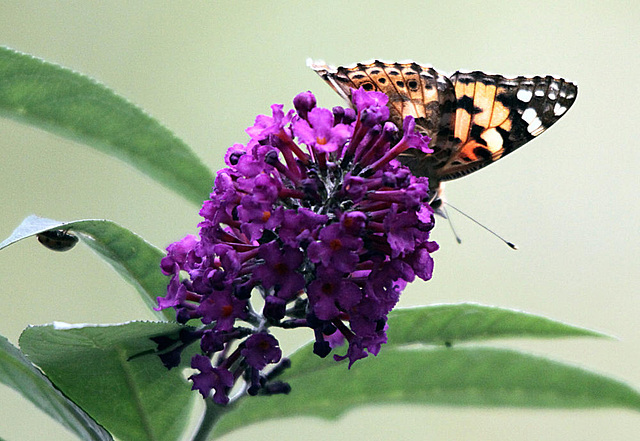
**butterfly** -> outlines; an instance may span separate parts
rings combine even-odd
[[[308,64],[341,96],[350,103],[352,90],[362,88],[369,91],[381,91],[389,97],[390,120],[400,128],[405,117],[411,115],[416,119],[416,130],[431,137],[430,147],[434,153],[426,154],[416,150],[408,150],[401,159],[417,176],[427,176],[433,191],[441,192],[441,183],[467,175],[500,159],[539,135],[558,120],[573,104],[577,95],[577,86],[563,79],[546,76],[508,78],[478,71],[470,72],[458,71],[451,75],[444,75],[433,68],[415,63],[390,63],[375,61],[369,64],[358,63],[350,67],[331,67],[321,62]]]

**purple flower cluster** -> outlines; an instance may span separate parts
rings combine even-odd
[[[434,221],[427,178],[413,176],[396,158],[409,147],[429,154],[428,137],[417,134],[412,116],[405,119],[401,133],[389,119],[386,94],[361,90],[352,92],[355,109],[336,107],[331,110],[317,107],[312,92],[300,93],[294,100],[294,109],[285,114],[282,105],[272,105],[272,116],[260,115],[247,131],[251,139],[246,146],[237,144],[229,149],[224,159],[228,167],[219,171],[210,198],[202,205],[199,239],[191,235],[169,246],[161,265],[163,273],[172,277],[165,297],[158,299],[159,309],[175,307],[179,323],[198,318],[204,325],[197,333],[203,355],[194,356],[191,366],[200,372],[190,377],[194,388],[207,398],[214,389],[214,402],[227,404],[229,390],[242,375],[249,394],[287,392],[286,386],[268,385],[263,371],[267,365],[280,363],[282,354],[277,340],[268,329],[310,327],[315,335],[314,352],[323,358],[345,339],[349,347],[344,355],[334,355],[335,360],[349,359],[349,366],[369,354],[376,355],[386,340],[386,319],[407,283],[417,278],[431,279],[433,262],[430,254],[438,248],[428,237]],[[258,295],[262,301],[258,311],[252,301]]]

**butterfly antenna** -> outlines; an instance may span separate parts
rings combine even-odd
[[[447,202],[443,202],[448,206],[472,221],[490,233],[499,239],[511,248],[517,251],[518,247],[513,243],[508,241],[499,235],[495,232],[479,222],[473,218],[449,203]],[[445,212],[446,214],[446,209]],[[454,233],[455,235],[455,230]]]
[[[443,204],[440,209],[442,210],[448,222],[456,240],[459,245],[462,241],[456,230],[446,209],[446,206]]]

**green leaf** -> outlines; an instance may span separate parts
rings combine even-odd
[[[189,421],[189,416],[197,394],[190,391],[190,384],[183,378],[179,369],[167,370],[161,363],[158,357],[151,352],[157,347],[150,338],[162,335],[177,334],[183,327],[175,323],[147,322],[135,322],[119,325],[88,325],[78,326],[59,324],[31,327],[27,328],[20,337],[20,346],[30,359],[43,370],[55,385],[115,436],[120,439],[134,440],[172,441],[178,439]]]
[[[382,347],[382,352],[392,347],[400,347],[413,344],[451,344],[502,338],[526,337],[532,338],[589,337],[608,338],[606,334],[556,321],[548,318],[516,310],[472,303],[462,303],[458,304],[443,304],[406,308],[396,308],[389,314],[388,343]],[[306,370],[313,372],[317,367],[313,358],[303,358],[296,367],[299,372]]]
[[[20,393],[32,403],[75,434],[81,439],[86,440],[107,441],[113,438],[87,414],[59,391],[51,383],[25,356],[4,337],[0,336],[0,381]]]
[[[105,220],[80,220],[69,222],[61,222],[32,215],[25,219],[14,231],[9,238],[0,243],[0,250],[20,240],[51,229],[63,229],[78,235],[80,239],[117,271],[120,275],[137,289],[145,303],[158,317],[164,319],[175,320],[175,314],[173,310],[153,311],[153,308],[157,306],[156,297],[165,295],[169,278],[161,273],[159,265],[161,259],[165,256],[165,252],[152,245],[131,231],[111,221]]]
[[[105,86],[88,77],[63,67],[8,48],[0,47],[0,115],[21,121],[86,144],[126,162],[191,201],[199,205],[207,198],[214,180],[211,171],[205,167],[189,147],[155,119]]]
[[[415,350],[384,348],[378,356],[357,361],[349,371],[346,363],[337,363],[330,359],[320,359],[312,354],[310,346],[305,346],[292,357],[292,368],[282,374],[281,379],[291,384],[292,392],[287,396],[250,397],[240,400],[232,411],[223,416],[215,431],[218,436],[248,424],[275,418],[289,418],[297,416],[310,416],[332,419],[355,407],[382,404],[404,404],[546,408],[590,408],[619,407],[640,410],[640,393],[624,383],[584,369],[541,357],[506,349],[471,347],[437,348]]]
[[[444,304],[410,308],[398,308],[389,314],[388,345],[403,345],[416,343],[433,344],[450,344],[473,340],[483,340],[500,338],[526,337],[531,338],[588,337],[608,337],[607,335],[591,330],[571,325],[544,317],[516,310],[470,303]]]

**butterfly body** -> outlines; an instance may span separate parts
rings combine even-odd
[[[442,74],[433,68],[415,63],[390,63],[375,61],[368,64],[334,68],[322,63],[309,64],[337,93],[351,103],[351,89],[377,90],[389,96],[390,120],[400,127],[404,118],[409,115],[415,117],[417,130],[431,137],[430,147],[434,150],[431,154],[408,150],[401,160],[418,176],[428,176],[432,190],[439,188],[441,182],[461,177],[486,166],[505,156],[540,134],[558,120],[573,104],[577,95],[577,87],[573,83],[550,76],[508,78],[476,71],[467,73],[459,71],[451,75]]]

